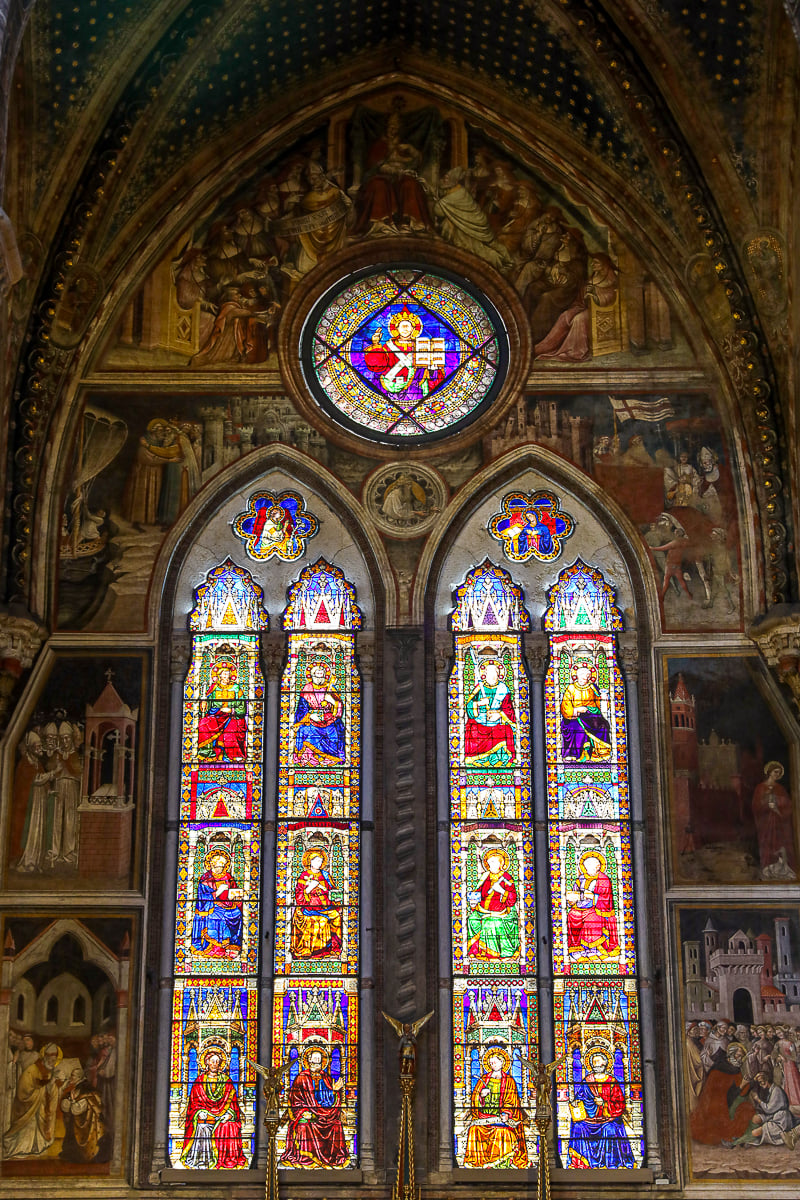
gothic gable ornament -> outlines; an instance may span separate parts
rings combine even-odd
[[[501,511],[490,518],[487,531],[494,538],[502,542],[504,554],[513,562],[526,562],[533,557],[543,562],[553,561],[562,554],[563,541],[573,533],[575,526],[574,519],[560,508],[560,500],[553,494],[543,489],[532,493],[516,492],[509,493],[503,498]]]
[[[261,561],[266,561],[274,557],[286,562],[295,560],[304,554],[307,540],[318,532],[319,522],[317,517],[305,509],[305,501],[297,492],[285,491],[278,494],[263,491],[254,493],[249,497],[247,509],[236,516],[232,523],[233,533],[244,542],[246,551],[250,558]]]

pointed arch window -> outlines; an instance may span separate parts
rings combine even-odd
[[[470,573],[458,591],[452,622],[456,655],[449,686],[450,820],[453,976],[455,1151],[457,1166],[471,1168],[529,1168],[536,1160],[536,1132],[523,1118],[531,1102],[528,1073],[521,1061],[534,1055],[538,1046],[529,690],[521,653],[521,635],[531,625],[519,589],[506,572],[487,561]]]
[[[629,1169],[642,1166],[644,1144],[642,1086],[634,926],[627,727],[624,686],[617,659],[615,634],[623,628],[613,591],[599,571],[579,560],[562,572],[548,595],[545,628],[549,634],[550,659],[545,682],[545,727],[551,902],[555,1053],[562,1058],[557,1069],[556,1145],[563,1166],[572,1168]]]
[[[256,1060],[263,740],[264,686],[259,659],[259,634],[269,626],[260,588],[246,571],[228,560],[211,571],[197,592],[190,620],[192,650],[183,699],[181,785],[169,1115],[169,1153],[172,1166],[189,1170],[247,1168],[254,1151],[256,1090],[254,1074],[246,1059]]]
[[[277,1152],[282,1169],[320,1168],[340,1169],[355,1165],[358,1153],[358,1007],[361,731],[361,684],[355,658],[355,633],[363,624],[354,589],[339,569],[322,560],[304,569],[291,589],[283,621],[287,636],[287,656],[281,684],[275,922],[275,983],[273,1005],[273,1062],[291,1061],[285,1088],[290,1118],[278,1133]],[[324,1120],[307,1122],[308,1106],[328,1109]]]

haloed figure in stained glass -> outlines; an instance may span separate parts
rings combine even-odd
[[[291,953],[294,958],[319,958],[338,954],[342,944],[342,916],[340,908],[331,903],[331,893],[338,889],[328,873],[328,853],[321,841],[317,843],[312,834],[309,847],[302,855],[302,870],[295,886],[295,909],[292,917],[291,936]]]
[[[325,659],[318,658],[311,661],[306,671],[307,680],[299,696],[294,720],[295,732],[294,762],[312,767],[343,763],[345,758],[345,729],[343,717],[344,705],[340,693],[331,687],[332,671],[330,663]]]
[[[608,722],[602,713],[600,692],[596,686],[597,674],[591,646],[578,646],[572,655],[570,669],[570,682],[564,690],[561,702],[561,728],[564,759],[576,761],[602,761],[610,759],[612,751],[610,728]]]
[[[568,1166],[572,1168],[630,1169],[636,1165],[625,1125],[626,1101],[621,1082],[610,1073],[610,1059],[607,1050],[590,1048],[587,1056],[589,1068],[584,1078],[580,1048],[573,1048],[573,1065],[574,1100],[570,1107],[572,1116],[568,1152]],[[622,1054],[620,1050],[615,1057],[619,1058],[619,1074],[622,1075]]]
[[[238,666],[235,652],[219,646],[211,667],[211,685],[200,705],[200,717],[198,725],[198,756],[199,760],[228,762],[243,761],[246,757],[247,717],[247,703],[238,680]]]
[[[481,860],[485,871],[476,891],[470,892],[468,898],[471,910],[467,918],[468,941],[467,952],[470,957],[482,960],[492,960],[514,958],[520,949],[516,884],[509,870],[510,862],[508,852],[497,837],[489,837]]]
[[[223,1045],[206,1045],[200,1056],[203,1069],[192,1085],[185,1116],[184,1143],[181,1159],[185,1166],[194,1169],[213,1169],[240,1168],[247,1165],[242,1146],[242,1117],[236,1089],[227,1072],[227,1053]]]
[[[567,942],[570,959],[584,962],[591,961],[599,962],[620,957],[620,947],[612,884],[606,870],[606,857],[598,850],[590,849],[580,856],[576,891],[567,892],[566,897],[570,906],[567,916]]]
[[[204,862],[206,869],[199,881],[192,925],[192,946],[196,954],[212,958],[237,958],[241,952],[243,931],[243,891],[236,886],[236,881],[230,872],[231,856],[226,850],[214,848],[206,856]]]
[[[505,679],[505,670],[503,662],[490,652],[485,656],[479,655],[478,680],[466,703],[467,718],[464,733],[465,758],[467,763],[486,765],[503,765],[516,760],[515,743],[516,716],[510,692]]]
[[[485,1052],[482,1059],[483,1073],[473,1089],[465,1158],[465,1166],[479,1168],[523,1168],[529,1165],[523,1126],[529,1122],[521,1106],[517,1086],[510,1072],[511,1060],[504,1046],[492,1045]]]

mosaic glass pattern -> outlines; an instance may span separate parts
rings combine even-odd
[[[235,517],[232,523],[233,533],[244,542],[246,551],[250,558],[261,561],[266,561],[274,557],[284,561],[294,561],[305,553],[306,541],[317,533],[319,526],[318,517],[305,510],[305,500],[295,491],[285,491],[278,494],[262,491],[251,494],[246,510]]]
[[[466,285],[420,268],[389,267],[379,271],[372,270],[328,295],[312,313],[303,334],[302,356],[306,377],[315,395],[337,418],[366,435],[401,443],[445,433],[466,423],[495,395],[504,375],[507,356],[505,332],[497,314],[485,299],[479,300]]]
[[[291,1117],[279,1134],[278,1150],[281,1168],[344,1168],[357,1163],[357,981],[359,966],[360,778],[361,693],[355,658],[355,631],[363,624],[353,588],[339,570],[321,560],[304,570],[290,591],[283,623],[287,633],[287,658],[281,685],[276,880],[275,965],[276,983],[273,1013],[273,1062],[292,1061],[282,1095]]]
[[[550,659],[545,681],[545,724],[556,1055],[564,1056],[557,1069],[556,1143],[562,1166],[576,1169],[631,1169],[641,1166],[643,1157],[642,1091],[639,1043],[629,801],[627,729],[624,687],[617,661],[614,632],[623,626],[613,593],[599,571],[579,561],[562,572],[550,592],[544,627],[550,631]]]
[[[279,1130],[275,1144],[281,1169],[345,1168],[357,1165],[358,1061],[358,998],[356,981],[351,979],[335,982],[300,978],[296,980],[276,979],[273,1014],[273,1046],[281,1049],[284,1061],[289,1058],[291,1065],[284,1082],[283,1100],[289,1119]]]
[[[547,491],[541,490],[532,493],[514,492],[506,494],[503,498],[500,512],[491,517],[488,524],[488,533],[501,542],[505,556],[515,562],[525,562],[532,558],[545,562],[554,561],[563,551],[563,541],[573,533],[575,526],[573,518],[561,509],[558,497]]]
[[[522,1059],[534,1057],[531,1052],[538,1044],[536,984],[512,977],[479,981],[454,980],[453,1007],[454,1050],[455,1154],[458,1166],[481,1169],[524,1168],[536,1165],[538,1154],[536,1132],[529,1116],[535,1109],[535,1090]]]
[[[189,1170],[248,1168],[253,1155],[256,1084],[246,1059],[256,1057],[260,878],[264,684],[259,661],[258,632],[268,626],[260,590],[245,571],[229,561],[211,571],[199,589],[191,616],[192,656],[184,687],[181,747],[181,797],[177,871],[172,1048],[169,1121],[169,1150],[172,1166]]]
[[[554,980],[554,1010],[557,1056],[564,1056],[556,1069],[557,1093],[556,1132],[557,1151],[564,1167],[580,1169],[628,1169],[642,1166],[644,1151],[641,1058],[639,1044],[636,984],[631,980],[582,981],[558,979]]]
[[[521,1115],[527,1099],[527,1079],[519,1057],[530,1057],[535,1038],[536,1018],[533,836],[531,827],[529,686],[521,659],[520,630],[529,625],[520,590],[505,571],[487,562],[470,573],[458,592],[454,616],[455,660],[449,686],[449,740],[451,807],[450,843],[453,968],[455,993],[455,1154],[459,1166],[488,1168],[527,1167],[535,1158],[535,1145]]]

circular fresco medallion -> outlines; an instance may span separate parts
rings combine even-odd
[[[327,291],[308,316],[301,335],[301,361],[307,385],[321,407],[339,423],[365,437],[392,444],[411,446],[450,434],[468,425],[494,400],[504,380],[508,363],[508,337],[496,308],[465,281],[425,267],[405,264],[369,269],[346,278]]]
[[[442,478],[433,470],[416,464],[396,463],[377,469],[366,481],[363,494],[364,505],[381,531],[397,538],[417,536],[429,532],[447,501],[447,487]]]

